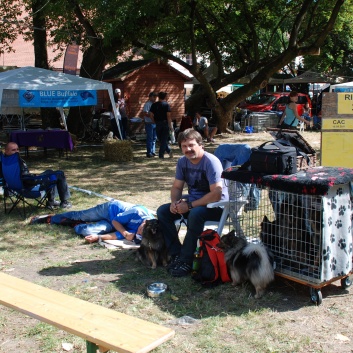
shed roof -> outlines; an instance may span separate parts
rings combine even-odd
[[[119,79],[123,81],[130,75],[143,68],[152,64],[158,61],[155,59],[150,59],[146,60],[138,60],[122,62],[104,71],[102,76],[102,80],[110,80]],[[185,75],[176,69],[172,66],[163,62],[159,64],[165,65],[177,74],[181,76],[185,81],[190,81],[190,78]]]

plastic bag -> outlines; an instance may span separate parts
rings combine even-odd
[[[176,142],[174,130],[170,130],[169,132],[169,136],[171,144],[175,144]]]

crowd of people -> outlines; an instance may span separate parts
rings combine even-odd
[[[75,211],[31,217],[30,225],[43,223],[53,225],[64,225],[72,227],[76,233],[90,243],[107,240],[127,240],[137,243],[141,242],[145,221],[157,217],[160,223],[171,261],[168,267],[168,271],[172,276],[179,277],[187,275],[191,272],[192,259],[196,247],[197,237],[203,230],[203,225],[206,220],[219,220],[222,213],[222,208],[207,208],[207,204],[227,198],[227,189],[221,181],[222,165],[218,158],[204,150],[203,141],[212,142],[218,128],[209,126],[207,118],[203,116],[201,112],[197,112],[191,127],[179,132],[177,142],[183,155],[177,162],[175,176],[170,193],[171,202],[160,206],[156,215],[142,205],[135,205],[119,200],[106,202],[85,210]],[[167,92],[151,92],[143,108],[142,116],[146,133],[146,155],[148,159],[157,156],[162,159],[167,155],[172,156],[172,150],[170,146],[170,135],[174,130]],[[47,170],[41,174],[51,173],[56,176],[57,182],[56,188],[48,194],[47,206],[66,208],[71,208],[70,194],[65,175],[63,171]],[[111,121],[113,133],[118,139],[126,139],[128,128],[128,114],[125,100],[121,95],[121,89],[115,89],[116,106],[120,114],[119,128],[115,119]],[[188,226],[185,240],[181,243],[174,222],[182,217],[188,219]],[[19,153],[19,147],[13,141],[5,145],[4,158],[15,153]],[[21,163],[21,172],[23,176],[29,174],[27,165],[19,155]],[[188,188],[188,198],[184,199],[182,194],[185,184]],[[156,153],[156,142],[158,138],[159,149]],[[55,200],[56,195],[60,197],[60,201]]]
[[[170,144],[175,142],[174,139],[175,133],[179,133],[187,128],[193,127],[202,135],[206,142],[214,142],[214,137],[217,132],[217,126],[210,126],[207,118],[203,115],[201,111],[196,112],[193,120],[190,120],[190,126],[182,128],[183,124],[179,126],[175,126],[175,119],[172,118],[172,111],[168,99],[168,92],[158,92],[153,91],[149,93],[147,101],[144,103],[141,116],[138,122],[143,123],[146,136],[146,157],[151,158],[157,156],[162,159],[167,155],[173,158],[173,153]],[[130,139],[130,127],[128,115],[128,106],[125,98],[122,97],[122,91],[117,87],[114,91],[115,97],[115,104],[120,116],[118,120],[119,126],[113,114],[111,114],[111,129],[115,138],[122,139]],[[156,153],[156,145],[157,139],[159,142],[159,149]],[[138,118],[132,118],[130,122],[134,119]]]
[[[171,261],[167,267],[167,269],[171,276],[178,277],[186,276],[191,272],[193,256],[197,243],[197,237],[201,234],[206,220],[218,221],[222,213],[222,208],[207,208],[207,203],[228,199],[227,188],[223,182],[221,176],[223,168],[219,159],[212,154],[205,151],[201,134],[192,127],[179,133],[177,142],[183,155],[177,162],[175,176],[170,193],[170,202],[162,205],[157,209],[156,215],[144,206],[132,204],[118,200],[107,202],[85,210],[31,217],[30,225],[38,224],[63,225],[74,227],[75,233],[85,238],[87,242],[91,243],[104,240],[125,240],[132,241],[138,244],[141,240],[146,220],[157,217],[159,221],[163,235]],[[181,244],[174,222],[183,217],[189,222],[184,240]],[[188,198],[183,197],[183,189],[186,184],[188,188]],[[161,129],[168,127],[167,123],[162,123]],[[158,119],[155,125],[158,126]],[[162,104],[164,100],[162,95]]]

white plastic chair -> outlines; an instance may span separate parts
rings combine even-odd
[[[233,201],[225,200],[226,201],[221,201],[210,203],[206,206],[209,208],[222,207],[223,211],[221,217],[219,221],[206,221],[204,224],[204,229],[211,228],[217,231],[221,235],[226,224],[228,217],[229,219],[230,203]],[[248,202],[243,200],[239,199],[235,202],[237,209],[234,209],[234,202],[232,206],[232,210],[239,216],[241,214],[243,206]],[[187,219],[182,218],[175,221],[176,229],[177,227],[178,232],[183,224],[187,225]],[[240,229],[240,224],[233,225],[236,229]],[[234,218],[232,221],[234,222]]]

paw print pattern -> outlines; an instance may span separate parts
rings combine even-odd
[[[342,221],[341,220],[337,220],[335,223],[335,225],[337,228],[338,229],[342,227]]]
[[[330,235],[330,239],[331,243],[334,243],[336,239],[335,240],[335,235],[333,233]]]
[[[331,226],[333,224],[332,217],[329,217],[328,220],[328,225]]]
[[[342,188],[338,188],[336,193],[338,196],[342,196],[343,192],[343,189]]]
[[[330,267],[333,272],[336,268],[337,260],[333,257],[331,260],[331,262]]]
[[[343,216],[346,210],[346,207],[343,205],[342,204],[339,208],[339,215],[342,216]]]
[[[338,247],[343,250],[344,249],[346,248],[346,240],[344,239],[340,239],[338,242]]]
[[[329,260],[331,252],[331,250],[329,246],[327,246],[327,248],[323,250],[323,257],[324,261],[325,261]]]
[[[353,244],[351,243],[350,243],[348,248],[348,252],[350,255],[353,251]]]
[[[337,201],[333,196],[330,201],[329,203],[328,201],[328,205],[331,206],[331,210],[333,210],[337,208],[337,204],[336,206]]]

